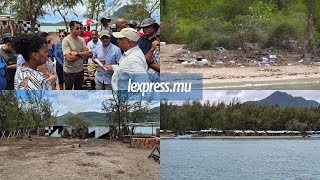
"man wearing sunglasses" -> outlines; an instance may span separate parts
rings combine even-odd
[[[125,28],[118,32],[113,32],[113,36],[118,39],[118,44],[120,48],[124,51],[124,53],[119,61],[119,66],[112,66],[108,65],[106,66],[108,70],[114,70],[114,73],[112,77],[112,88],[115,90],[128,90],[128,85],[129,81],[134,82],[149,82],[149,78],[147,72],[148,66],[144,55],[141,49],[138,47],[137,42],[140,36],[136,30],[132,28]]]
[[[14,52],[13,51],[12,43],[13,37],[10,33],[4,33],[2,38],[3,44],[3,45],[0,49],[0,58],[2,58],[7,65],[6,70],[5,68],[6,74],[6,90],[13,90],[14,88],[14,76],[16,71],[17,63],[17,54]]]
[[[103,44],[96,47],[95,56],[94,58],[97,58],[100,62],[106,66],[108,66],[117,65],[122,55],[120,48],[111,43],[110,42],[110,35],[108,30],[104,30],[100,32],[100,39],[102,43]],[[96,89],[99,90],[112,90],[111,81],[113,73],[113,71],[106,71],[107,68],[98,66],[98,69],[95,78]]]
[[[65,89],[67,90],[71,90],[73,89],[78,90],[82,90],[82,86],[84,81],[84,69],[83,65],[84,61],[85,60],[90,57],[92,57],[92,54],[86,46],[86,44],[83,38],[79,37],[79,36],[81,32],[80,22],[75,21],[71,21],[70,24],[70,34],[66,37],[63,39],[62,44],[63,53],[65,57],[64,65],[65,79]]]

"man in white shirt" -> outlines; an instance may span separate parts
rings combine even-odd
[[[128,90],[128,83],[130,79],[132,83],[133,82],[149,82],[149,78],[147,72],[148,66],[145,57],[143,53],[137,44],[137,42],[140,36],[136,30],[132,28],[125,28],[118,32],[114,32],[113,35],[117,39],[120,50],[121,49],[125,52],[120,59],[118,66],[105,66],[109,70],[114,70],[114,73],[112,77],[112,86],[113,90]]]
[[[102,43],[100,39],[99,38],[97,30],[92,30],[91,33],[91,40],[88,42],[87,47],[93,54],[93,58],[94,58],[97,56],[94,54],[96,50],[97,45],[98,46],[103,44]],[[89,58],[88,61],[88,72],[89,76],[94,77],[97,70],[97,66],[93,61],[92,63],[92,58]]]

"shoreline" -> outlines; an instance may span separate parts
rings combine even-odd
[[[239,66],[227,64],[228,60],[235,58],[231,55],[236,54],[232,50],[226,52],[227,59],[225,65],[217,65],[211,60],[207,66],[184,65],[177,60],[181,59],[195,59],[196,56],[202,53],[202,51],[191,52],[184,49],[182,44],[167,44],[161,47],[161,73],[177,73],[181,74],[186,73],[199,73],[203,75],[202,84],[203,82],[203,89],[292,89],[320,89],[320,67],[317,63],[313,63],[313,65],[304,65],[298,62],[301,59],[295,54],[284,60],[279,60],[278,64],[269,66],[261,67],[256,64]],[[242,58],[238,55],[236,60],[241,63],[246,62],[246,57]],[[208,56],[215,56],[216,52],[212,50],[207,52]]]
[[[290,139],[305,138],[302,136],[203,136],[201,137],[193,137],[188,139]],[[178,138],[170,136],[160,136],[160,139],[178,139]]]

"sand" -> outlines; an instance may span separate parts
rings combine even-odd
[[[152,149],[142,149],[128,148],[129,144],[125,144],[121,142],[108,140],[87,140],[55,138],[45,137],[38,137],[34,136],[32,141],[25,139],[4,139],[0,140],[0,169],[1,179],[69,179],[142,179],[160,179],[159,170],[160,172],[160,165],[152,159],[147,158]]]
[[[291,61],[287,61],[283,63],[274,66],[264,67],[260,67],[257,65],[248,66],[243,64],[243,67],[235,65],[231,66],[226,64],[224,65],[217,65],[211,61],[209,66],[202,66],[202,67],[191,65],[184,65],[179,62],[178,63],[178,59],[191,59],[195,57],[200,52],[190,52],[188,56],[184,54],[188,54],[187,50],[183,49],[183,45],[177,44],[168,44],[161,47],[161,73],[203,73],[203,80],[204,88],[215,87],[224,85],[252,83],[257,84],[264,84],[270,82],[280,82],[303,81],[306,79],[310,80],[315,79],[315,80],[320,79],[320,66],[314,65],[308,65],[308,66],[298,63],[299,58],[298,55],[292,55]],[[202,54],[207,53],[207,57],[213,57],[215,54],[211,55],[206,52],[201,52]],[[226,56],[228,56],[228,52],[225,52]]]

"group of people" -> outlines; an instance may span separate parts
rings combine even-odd
[[[140,80],[138,77],[144,76],[143,82],[158,82],[160,79],[160,26],[153,18],[146,18],[138,27],[136,21],[129,21],[123,18],[116,20],[114,29],[109,26],[111,19],[104,17],[101,20],[101,26],[96,30],[91,30],[88,37],[88,33],[85,33],[83,25],[79,22],[75,21],[70,21],[70,35],[63,31],[59,32],[60,41],[53,44],[48,33],[44,32],[40,32],[36,34],[24,34],[13,37],[10,33],[3,34],[2,40],[3,44],[0,50],[0,90],[11,90],[15,89],[34,90],[47,90],[56,89],[57,81],[60,89],[73,90],[82,90],[84,81],[84,62],[88,62],[88,73],[95,77],[95,88],[98,90],[118,90],[127,88],[127,84],[130,78],[132,82]],[[136,28],[142,28],[143,32],[138,32]]]

